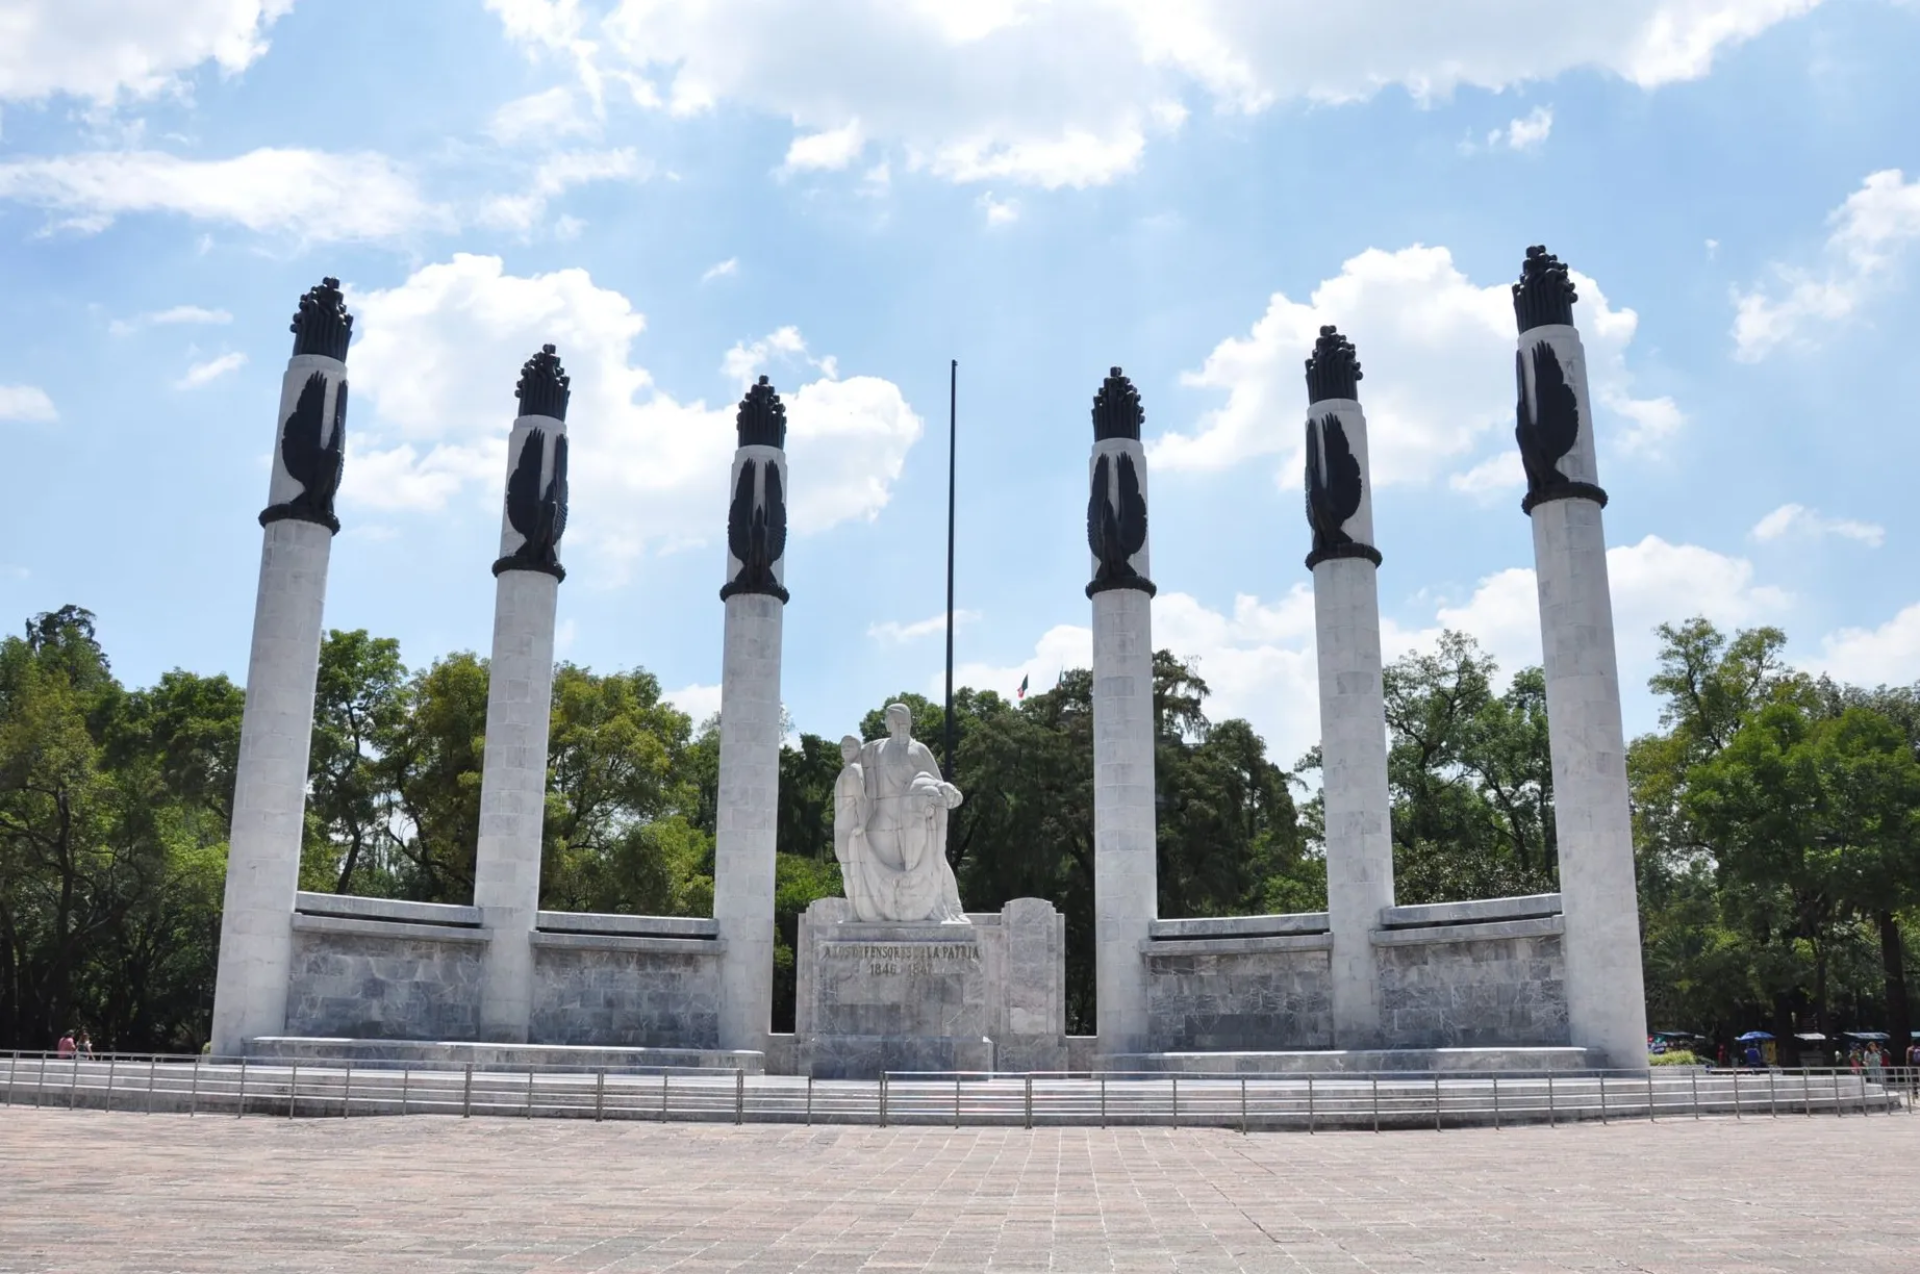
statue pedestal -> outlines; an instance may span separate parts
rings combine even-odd
[[[875,1078],[885,1071],[1020,1071],[1065,1069],[1064,918],[1044,899],[1012,899],[1001,913],[969,914],[970,924],[855,922],[845,898],[816,900],[799,920],[796,1032],[799,1069],[818,1078]]]

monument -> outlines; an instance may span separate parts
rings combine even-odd
[[[1001,913],[965,914],[947,851],[948,815],[963,800],[960,790],[945,780],[930,749],[911,737],[911,708],[894,702],[883,713],[888,736],[864,743],[850,735],[841,740],[844,767],[835,784],[834,845],[844,881],[844,898],[816,900],[801,919],[797,955],[796,1045],[799,1068],[819,1078],[864,1077],[887,1071],[1062,1069],[1066,1061],[1064,998],[1064,918],[1044,899],[1013,899]]]
[[[1566,267],[1542,246],[1532,246],[1512,291],[1518,329],[1516,435],[1529,485],[1521,507],[1531,518],[1544,661],[1560,884],[1565,920],[1566,999],[1571,1040],[1620,1068],[1646,1065],[1646,1017],[1621,702],[1602,513],[1608,497],[1599,484],[1585,354],[1571,311],[1577,296]]]
[[[496,596],[473,900],[489,938],[483,959],[480,1034],[485,1042],[527,1042],[534,986],[533,936],[539,905],[558,584],[566,577],[557,553],[568,515],[568,442],[565,430],[571,383],[550,343],[525,363],[515,393],[520,408],[510,432],[499,558],[493,563]]]
[[[1304,564],[1313,573],[1320,716],[1333,1038],[1339,1048],[1374,1048],[1384,1042],[1377,970],[1371,933],[1394,900],[1394,887],[1377,575],[1382,558],[1374,543],[1367,429],[1356,386],[1363,375],[1353,346],[1331,326],[1323,326],[1306,370],[1309,405],[1305,442],[1306,508],[1313,544]]]
[[[332,506],[342,476],[348,391],[345,361],[353,324],[336,279],[329,277],[303,295],[291,327],[296,339],[281,386],[267,508],[259,514],[263,543],[233,804],[212,1029],[214,1051],[236,1055],[255,1037],[279,1033],[284,1027],[293,951],[292,915],[298,880],[323,611],[332,538],[340,528]]]

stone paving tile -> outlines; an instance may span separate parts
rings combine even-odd
[[[1920,1273],[1920,1117],[1684,1121],[1491,1131],[1239,1135],[1219,1130],[969,1129],[609,1124],[435,1117],[291,1120],[18,1109],[0,1110],[0,1272],[320,1271],[518,1274],[528,1271],[706,1274],[739,1271],[1015,1271],[1345,1274],[1624,1274],[1784,1274],[1831,1268],[1861,1274]]]

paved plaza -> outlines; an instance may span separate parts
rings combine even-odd
[[[17,1109],[0,1112],[0,1271],[841,1271],[1639,1271],[1650,1274],[1840,1270],[1858,1274],[1912,1274],[1920,1263],[1920,1117],[1713,1120],[1393,1133],[1265,1134],[1163,1129],[975,1129],[613,1124],[442,1117],[288,1120]]]

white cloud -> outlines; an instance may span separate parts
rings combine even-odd
[[[1283,455],[1282,478],[1291,484],[1299,472],[1306,394],[1302,368],[1322,324],[1333,323],[1354,341],[1366,375],[1360,390],[1368,415],[1372,476],[1378,486],[1429,480],[1470,455],[1491,432],[1507,440],[1512,421],[1514,324],[1510,282],[1478,286],[1456,269],[1447,248],[1415,246],[1392,252],[1372,248],[1345,262],[1339,275],[1318,285],[1304,304],[1277,292],[1248,334],[1220,341],[1199,370],[1182,375],[1183,384],[1225,391],[1225,405],[1203,414],[1191,432],[1167,432],[1149,445],[1154,465],[1176,470],[1219,470],[1258,455]],[[1653,446],[1685,419],[1670,398],[1642,399],[1633,397],[1624,355],[1639,321],[1634,310],[1612,308],[1594,280],[1575,271],[1579,297],[1574,313],[1587,349],[1590,385],[1600,408],[1614,417],[1604,442],[1626,451]],[[1483,489],[1500,474],[1497,457],[1480,461],[1459,478],[1465,489]]]
[[[130,320],[114,320],[109,325],[109,331],[115,335],[126,335],[148,326],[200,324],[223,325],[232,323],[232,313],[223,309],[212,309],[191,305],[180,305],[165,310],[137,315]]]
[[[1920,603],[1906,607],[1879,627],[1871,629],[1844,628],[1823,638],[1821,654],[1807,663],[1843,682],[1863,686],[1920,684]]]
[[[1825,245],[1825,265],[1817,269],[1775,264],[1773,285],[1733,291],[1736,316],[1732,331],[1737,359],[1755,363],[1782,346],[1808,347],[1818,342],[1812,329],[1844,322],[1887,284],[1895,266],[1910,244],[1920,238],[1920,178],[1909,183],[1898,169],[1875,172],[1826,219],[1832,228]]]
[[[1188,595],[1162,592],[1153,603],[1154,646],[1197,661],[1197,671],[1211,691],[1205,708],[1211,719],[1246,718],[1262,734],[1276,763],[1290,765],[1319,740],[1318,687],[1312,587],[1302,582],[1273,601],[1240,594],[1226,611],[1214,610]],[[1779,619],[1792,602],[1781,590],[1756,584],[1751,563],[1696,546],[1674,545],[1650,536],[1637,544],[1612,548],[1608,556],[1628,731],[1652,727],[1655,710],[1645,687],[1658,659],[1654,626],[1702,614],[1726,627]],[[1518,567],[1491,573],[1460,604],[1435,604],[1429,622],[1410,627],[1387,619],[1382,628],[1383,652],[1389,660],[1433,646],[1445,627],[1467,632],[1498,660],[1504,675],[1541,661],[1537,591],[1532,569]],[[959,683],[1011,695],[1022,676],[1030,676],[1033,690],[1049,689],[1060,669],[1090,667],[1092,633],[1084,626],[1060,625],[1043,633],[1030,657],[1005,666],[973,662],[956,669]],[[1920,651],[1920,607],[1915,608],[1915,649]]]
[[[1526,117],[1513,119],[1507,126],[1492,131],[1487,138],[1487,146],[1524,152],[1536,151],[1542,147],[1550,135],[1553,122],[1552,107],[1537,107]]]
[[[1812,538],[1834,535],[1855,540],[1873,547],[1880,547],[1885,541],[1885,528],[1877,524],[1848,519],[1828,517],[1797,503],[1787,503],[1772,511],[1755,524],[1750,533],[1753,540],[1771,542],[1791,535]]]
[[[227,353],[205,361],[193,363],[182,377],[174,383],[174,389],[185,390],[198,388],[235,371],[246,364],[248,360],[246,353],[236,351]]]
[[[945,632],[947,617],[945,611],[925,619],[904,624],[898,621],[888,621],[870,624],[867,636],[885,644],[894,645],[903,644],[925,637]],[[953,615],[956,629],[981,618],[979,612],[965,609],[956,609]]]
[[[797,137],[787,167],[844,167],[861,147],[843,134],[858,120],[858,142],[890,148],[913,167],[952,180],[1079,186],[1106,183],[1137,168],[1150,135],[1176,130],[1197,101],[1223,112],[1257,112],[1283,101],[1343,102],[1362,99],[1396,85],[1425,100],[1467,85],[1499,90],[1586,67],[1647,87],[1703,76],[1721,51],[1816,6],[1819,0],[1617,0],[1546,20],[1529,0],[1488,0],[1472,6],[1409,6],[1402,0],[1364,0],[1332,6],[1308,0],[1189,0],[972,0],[618,0],[603,20],[571,0],[488,0],[512,37],[534,49],[570,52],[585,78],[625,75],[639,100],[684,115],[730,104],[789,119]]]
[[[988,191],[981,196],[977,202],[984,212],[988,227],[1010,224],[1018,220],[1020,213],[1018,201],[1010,199],[1006,200],[996,199],[992,192]]]
[[[388,509],[438,510],[459,499],[495,508],[504,474],[504,441],[517,407],[512,394],[521,364],[544,343],[555,343],[573,381],[568,423],[574,446],[569,542],[575,561],[597,554],[614,570],[642,551],[707,542],[724,524],[727,464],[736,444],[733,403],[684,402],[658,388],[649,372],[631,362],[631,346],[646,322],[624,294],[598,285],[580,268],[530,276],[508,275],[499,258],[464,254],[420,269],[395,288],[349,295],[362,335],[353,352],[356,401],[373,409],[357,417],[342,494],[349,503]],[[878,513],[923,426],[895,385],[874,377],[854,377],[783,388],[789,423],[792,525],[801,535]]]
[[[0,421],[19,421],[33,423],[52,423],[58,420],[58,413],[49,395],[42,388],[21,384],[0,384]]]
[[[571,136],[593,133],[597,128],[596,121],[580,111],[576,93],[564,86],[558,86],[507,102],[495,110],[488,126],[489,135],[504,145],[518,145],[529,142],[549,142]]]
[[[650,166],[640,161],[631,149],[555,153],[540,162],[526,187],[518,194],[493,196],[483,204],[479,214],[480,223],[493,227],[524,232],[533,228],[545,214],[549,201],[575,186],[597,181],[620,180],[643,180],[650,172]]]
[[[1449,475],[1449,488],[1473,497],[1482,504],[1491,505],[1511,494],[1519,494],[1526,485],[1525,473],[1516,448],[1498,451],[1470,469]]]
[[[786,172],[817,170],[836,171],[846,169],[860,154],[866,144],[859,119],[849,119],[842,127],[796,137],[789,145],[782,168]]]
[[[238,74],[266,51],[266,29],[291,8],[292,0],[174,0],[162,5],[140,0],[11,0],[0,12],[0,100],[34,100],[63,93],[107,103],[123,93],[143,96],[162,90],[179,75],[211,59],[226,74]]]
[[[452,222],[446,211],[427,202],[404,170],[382,155],[367,153],[339,154],[296,149],[265,148],[225,160],[192,160],[154,151],[100,151],[0,163],[0,197],[65,214],[68,226],[87,232],[105,228],[117,215],[159,211],[238,224],[254,231],[290,234],[308,243],[384,239]]]
[[[710,685],[692,684],[681,688],[663,691],[662,696],[667,702],[690,717],[696,730],[720,711],[722,686],[716,684]]]
[[[704,284],[720,278],[733,277],[737,275],[739,263],[737,257],[731,257],[710,267],[702,274],[700,282]]]

